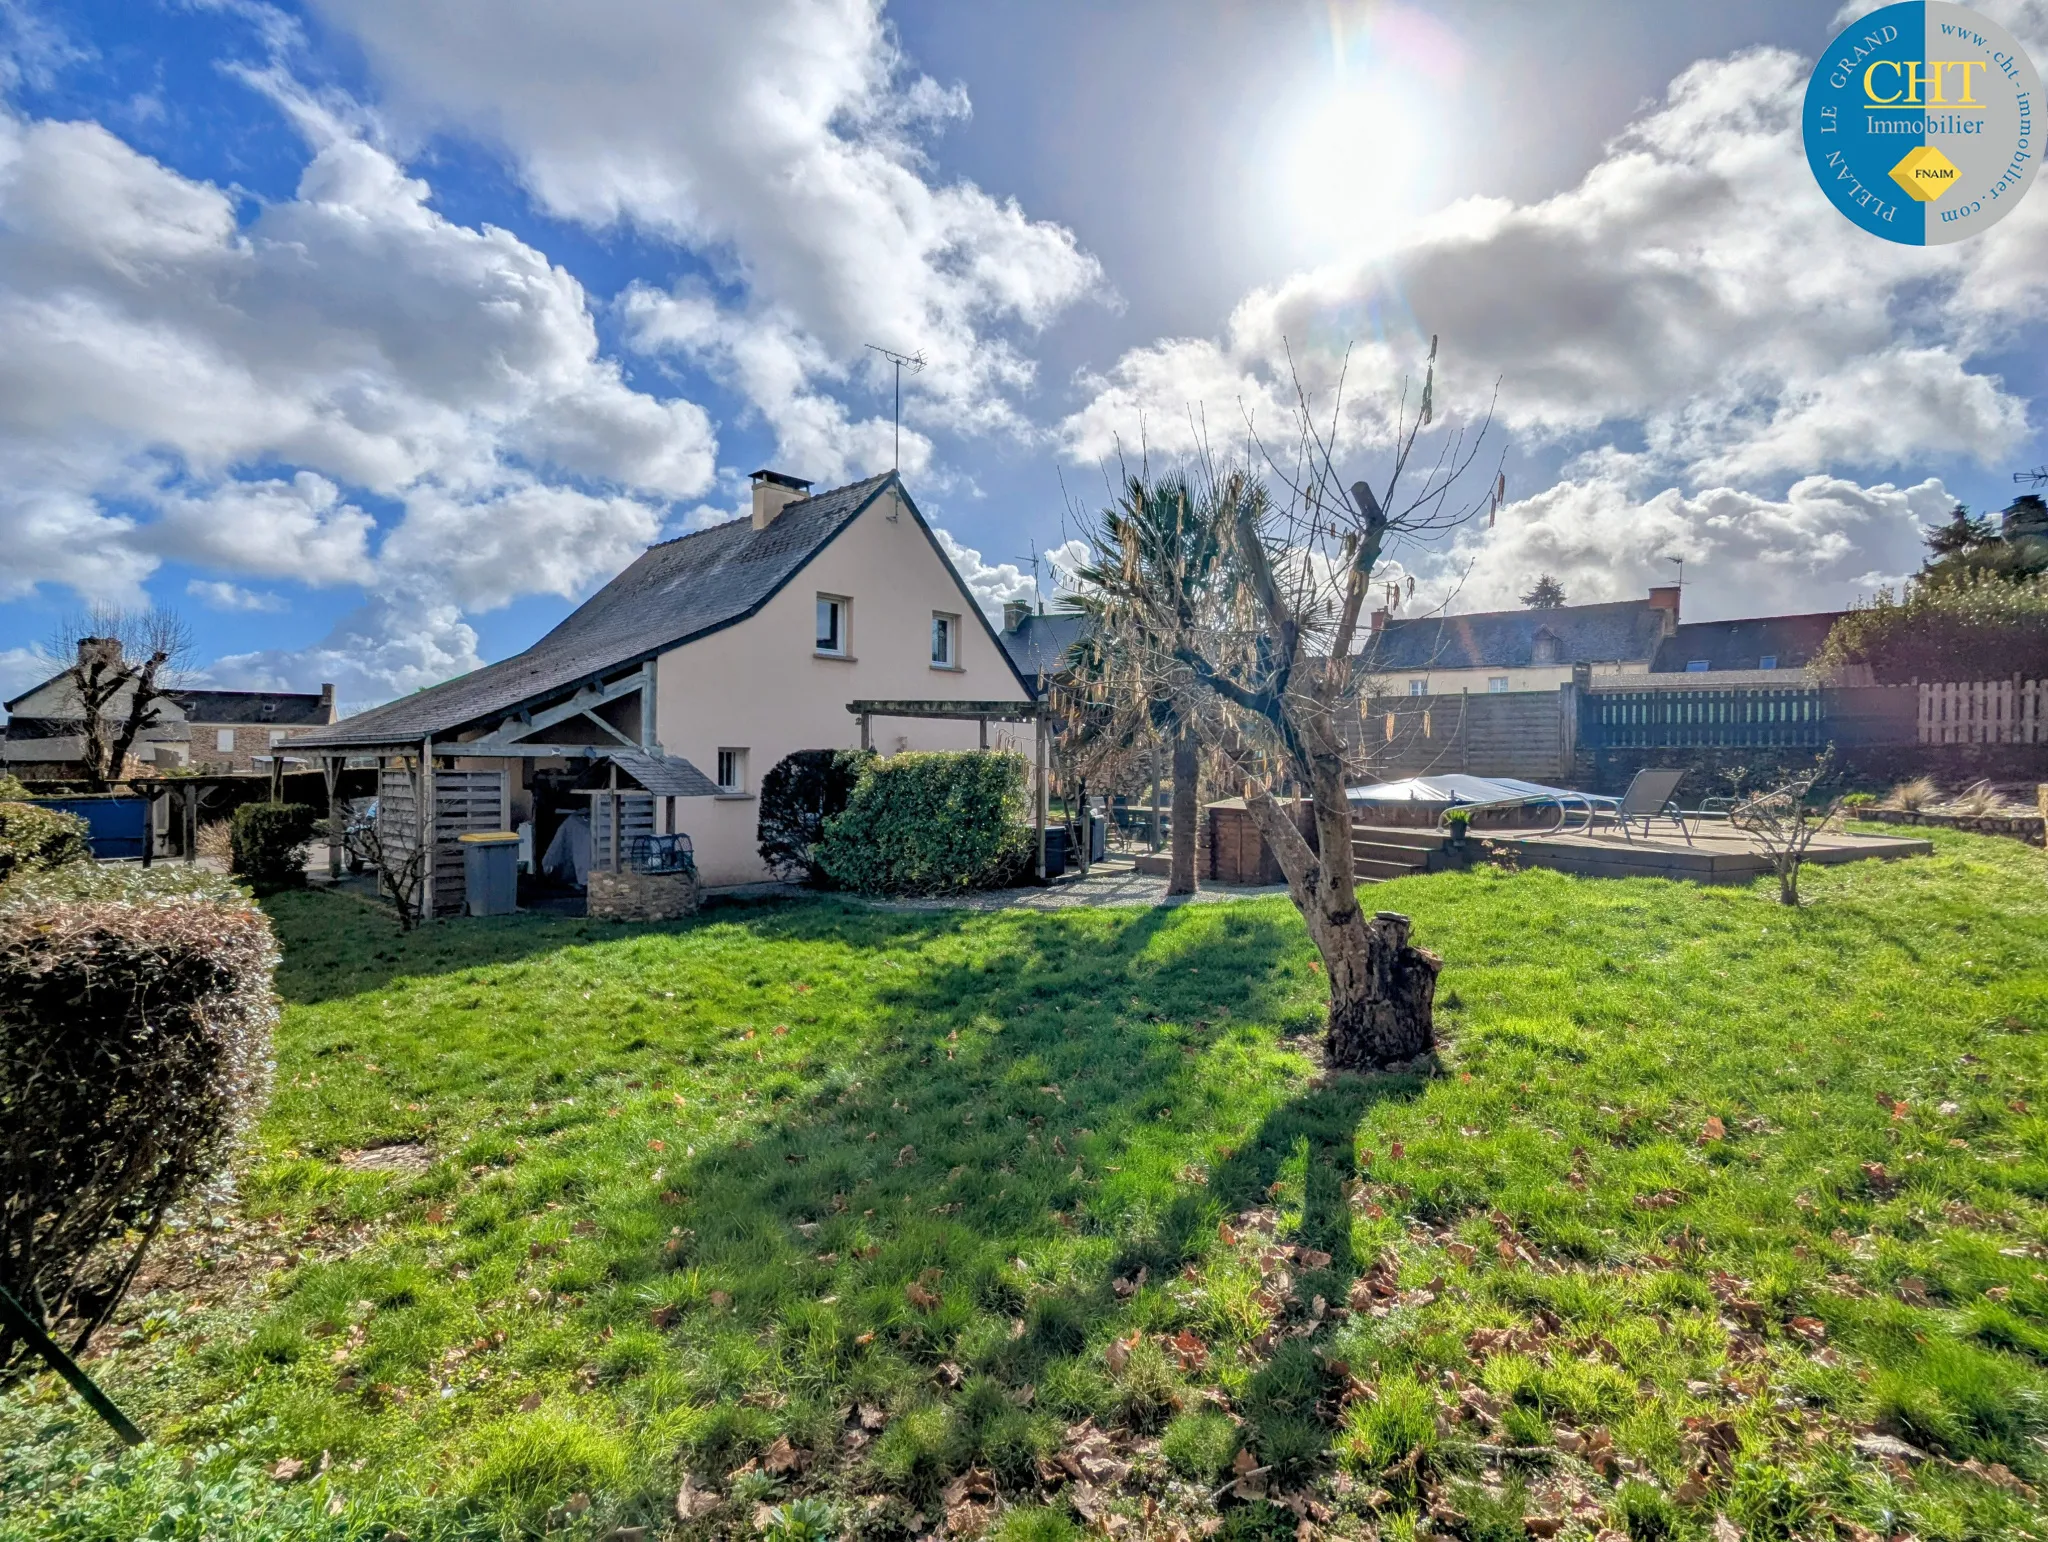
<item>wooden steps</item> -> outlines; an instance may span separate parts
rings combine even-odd
[[[1352,845],[1355,873],[1360,882],[1378,882],[1425,872],[1429,856],[1443,845],[1444,836],[1436,830],[1369,826],[1354,824]]]

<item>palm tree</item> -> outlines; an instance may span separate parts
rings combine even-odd
[[[1185,476],[1147,479],[1133,474],[1093,530],[1096,559],[1076,570],[1079,591],[1071,602],[1094,622],[1069,659],[1081,711],[1073,714],[1075,738],[1109,748],[1164,743],[1170,747],[1172,782],[1169,894],[1190,894],[1197,888],[1195,839],[1199,813],[1200,746],[1190,726],[1180,719],[1172,683],[1161,675],[1157,662],[1170,658],[1196,624],[1222,558],[1223,528],[1203,509]]]

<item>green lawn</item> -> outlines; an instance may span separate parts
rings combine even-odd
[[[1937,833],[1934,858],[1810,871],[1797,913],[1770,893],[1487,871],[1407,880],[1372,891],[1443,955],[1441,1076],[1318,1077],[1312,1057],[1321,986],[1300,924],[1284,901],[1057,914],[880,911],[831,901],[721,910],[689,925],[634,928],[530,918],[442,925],[402,939],[356,899],[302,893],[270,903],[286,948],[277,1091],[225,1227],[180,1238],[93,1368],[156,1440],[123,1454],[50,1377],[0,1401],[0,1538],[610,1536],[621,1526],[675,1533],[678,1486],[702,1493],[692,1535],[745,1533],[760,1507],[817,1495],[862,1542],[993,1520],[1011,1542],[1051,1542],[1083,1524],[1138,1535],[1335,1536],[1706,1538],[1723,1517],[1749,1539],[2048,1535],[2032,1485],[2048,1483],[2048,1119],[2032,1111],[2048,1046],[2048,862],[2016,843]],[[343,1156],[398,1141],[424,1144],[424,1170],[362,1170]],[[1873,1430],[1926,1454],[1886,1456]]]

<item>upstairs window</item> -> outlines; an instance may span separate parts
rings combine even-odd
[[[1408,695],[1413,696],[1422,696],[1428,694],[1428,682],[1426,677],[1409,678],[1408,685]]]
[[[957,668],[956,652],[959,620],[958,615],[943,613],[933,613],[931,627],[931,663],[934,668]]]
[[[286,743],[288,735],[286,730],[278,729],[270,729],[268,736],[271,748],[282,746]]]
[[[1488,677],[1487,684],[1488,693],[1506,693],[1509,688],[1509,679],[1505,676]]]
[[[816,651],[821,654],[844,656],[848,653],[848,619],[849,603],[845,598],[820,594],[816,599]]]
[[[235,748],[235,731],[229,727],[216,730],[216,747],[218,752],[232,752]]]

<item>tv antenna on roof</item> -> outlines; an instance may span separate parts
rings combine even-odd
[[[1039,572],[1040,556],[1034,542],[1028,559],[1021,558],[1012,560],[1029,562],[1032,576],[1034,597],[1038,614],[1043,615],[1045,612],[1043,592],[1039,581]]]
[[[863,345],[880,355],[894,365],[894,442],[892,454],[893,468],[900,471],[900,432],[901,376],[906,366],[914,373],[921,371],[927,364],[922,352],[908,355],[873,344]]]
[[[1685,559],[1681,557],[1666,556],[1664,560],[1675,565],[1677,569],[1677,584],[1681,589],[1684,583],[1683,574]]]
[[[2037,486],[2048,485],[2048,465],[2029,471],[2015,472],[2012,479],[2018,484]]]

